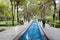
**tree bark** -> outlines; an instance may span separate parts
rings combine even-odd
[[[18,4],[20,3],[17,3],[17,21],[19,24],[19,20],[18,9]]]
[[[14,20],[13,9],[13,5],[11,1],[12,12],[12,26],[14,26]]]
[[[56,6],[56,2],[55,1],[57,0],[53,0],[54,6],[54,20],[53,18],[54,24],[54,28],[55,26],[55,18],[56,20],[55,14],[57,9]]]
[[[59,24],[60,22],[60,4],[59,6]]]

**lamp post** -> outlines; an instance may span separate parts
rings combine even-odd
[[[13,9],[13,5],[12,0],[10,0],[12,9],[12,26],[14,26],[14,20]]]

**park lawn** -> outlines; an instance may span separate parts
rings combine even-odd
[[[4,31],[4,29],[0,29],[0,32]]]
[[[12,26],[12,21],[0,21],[0,26]],[[18,24],[17,21],[14,21],[14,26],[16,26]]]
[[[59,20],[55,20],[55,23],[54,22],[53,24],[53,20],[52,16],[48,16],[46,20],[46,23],[52,25],[53,26],[55,24],[56,29],[57,28],[60,28],[60,24]]]
[[[53,26],[55,24],[56,29],[57,28],[60,28],[60,25],[59,20],[56,20],[55,23],[53,23],[53,21],[45,22],[48,24],[52,25]]]

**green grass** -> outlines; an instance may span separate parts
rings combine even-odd
[[[55,24],[56,29],[57,28],[60,28],[60,25],[59,20],[56,20],[55,23],[53,23],[53,21],[46,22],[47,24],[51,24],[53,26]]]
[[[55,26],[56,28],[60,28],[60,24],[56,23],[55,22]],[[54,25],[54,23],[50,23],[53,25]]]
[[[4,29],[0,29],[0,32],[4,31]]]
[[[49,23],[53,22],[53,20],[52,16],[47,16],[46,18],[46,22]]]
[[[57,20],[54,22],[60,24],[59,20]]]
[[[12,21],[0,21],[0,26],[12,26]],[[18,24],[17,21],[14,21],[14,26],[16,26]]]
[[[53,26],[54,25],[52,16],[48,16],[47,18],[46,16],[46,22],[47,24],[51,24]],[[59,20],[55,20],[55,26],[56,28],[60,28],[60,24]]]

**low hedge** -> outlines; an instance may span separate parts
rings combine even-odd
[[[0,26],[12,26],[12,21],[1,21],[0,24]],[[14,26],[16,26],[18,24],[17,21],[14,21]]]
[[[60,24],[56,23],[55,22],[55,27],[58,28],[60,28]],[[51,24],[54,28],[54,23],[52,22],[47,22],[47,24]]]
[[[60,24],[59,20],[54,21],[58,24]]]
[[[0,29],[0,32],[4,31],[4,29]]]
[[[56,28],[60,28],[60,24],[57,24],[56,22],[55,26]],[[54,26],[54,23],[52,23],[52,26]]]
[[[56,28],[60,28],[60,24],[56,24],[55,26]]]

